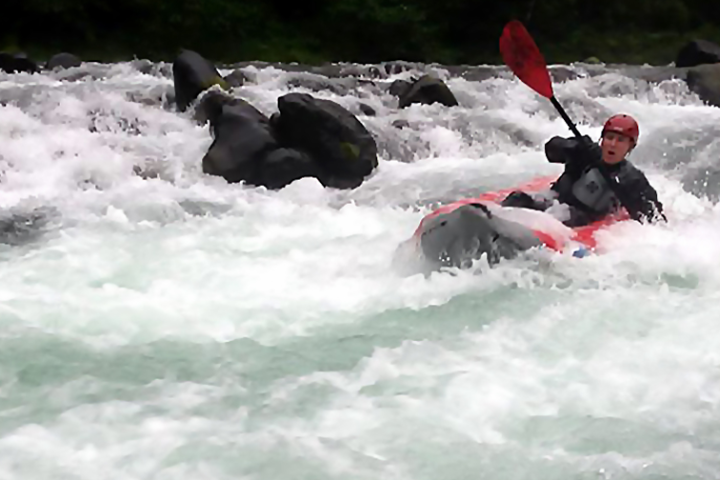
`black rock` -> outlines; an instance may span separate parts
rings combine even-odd
[[[686,80],[689,88],[694,92],[704,101],[711,105],[720,107],[720,63],[716,64],[701,65],[688,69]]]
[[[306,177],[320,177],[322,174],[318,165],[310,156],[303,152],[289,148],[279,148],[269,153],[265,158],[261,168],[260,179],[259,183],[269,188],[276,189],[282,188],[296,180]]]
[[[0,70],[1,70],[7,73],[16,73],[21,72],[34,73],[39,71],[38,65],[24,54],[23,53],[11,54],[4,52],[0,52]]]
[[[233,88],[240,87],[251,80],[242,70],[235,70],[227,75],[224,79],[228,87]]]
[[[208,61],[196,52],[188,50],[184,50],[175,60],[173,64],[173,74],[176,97],[176,103],[179,110],[184,111],[197,97],[200,93],[214,85],[219,85],[224,88],[227,88],[226,82],[220,75],[216,68]]]
[[[445,83],[441,80],[428,75],[424,75],[417,80],[407,91],[400,95],[399,102],[399,107],[404,108],[414,103],[427,104],[439,103],[446,106],[458,106],[457,100]]]
[[[371,106],[364,103],[360,103],[359,106],[360,111],[365,115],[370,116],[374,116],[376,115],[376,111]]]
[[[206,95],[201,103],[208,119],[211,123],[214,140],[202,161],[203,172],[207,174],[221,176],[231,183],[243,181],[256,185],[262,185],[261,166],[266,155],[280,147],[274,137],[267,117],[246,101],[220,95]]]
[[[703,64],[720,63],[720,46],[705,40],[696,39],[690,42],[680,49],[677,55],[675,63],[677,67],[681,68],[686,67],[692,67]]]
[[[51,70],[56,69],[54,68],[66,69],[80,66],[82,63],[78,56],[68,53],[60,53],[51,57],[47,62],[45,68]]]
[[[344,108],[336,103],[329,100],[317,99],[308,94],[292,93],[278,98],[279,115],[274,115],[271,122],[277,137],[283,146],[297,149],[307,153],[316,160],[323,172],[322,179],[331,179],[332,186],[343,185],[356,186],[378,166],[377,146],[372,136],[357,118]]]
[[[412,82],[405,80],[399,80],[394,81],[389,88],[389,93],[395,96],[400,97],[410,90],[413,84]]]

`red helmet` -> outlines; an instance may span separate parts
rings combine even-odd
[[[606,122],[603,128],[602,135],[603,137],[606,131],[612,131],[627,136],[633,140],[633,144],[637,144],[639,133],[639,127],[635,119],[628,115],[624,114],[618,114],[610,117]]]

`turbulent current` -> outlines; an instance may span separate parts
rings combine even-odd
[[[277,110],[277,98],[295,90],[335,101],[357,115],[378,142],[380,166],[360,187],[351,191],[325,189],[314,179],[302,179],[277,192],[203,175],[200,162],[212,140],[210,129],[174,107],[170,64],[87,64],[67,71],[0,76],[0,479],[259,479],[467,480],[471,479],[718,479],[720,464],[720,109],[706,106],[672,75],[648,81],[641,67],[556,66],[555,94],[582,131],[597,139],[603,121],[612,113],[629,113],[640,121],[640,144],[631,156],[657,190],[670,222],[658,225],[620,224],[602,232],[597,254],[583,259],[540,249],[490,268],[480,260],[472,269],[406,276],[392,268],[395,249],[436,205],[560,172],[543,158],[544,141],[570,132],[549,103],[498,67],[486,67],[483,75],[468,75],[461,69],[421,65],[388,76],[364,65],[347,65],[357,76],[330,79],[296,67],[250,64],[239,67],[250,80],[231,92],[269,115]],[[416,105],[400,110],[388,84],[428,71],[443,78],[461,106]]]

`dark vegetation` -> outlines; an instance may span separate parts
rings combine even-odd
[[[594,56],[606,62],[664,64],[671,62],[680,47],[691,38],[701,38],[720,43],[720,10],[716,2],[705,0],[300,0],[119,0],[112,2],[93,0],[8,0],[0,30],[0,51],[23,51],[40,60],[60,51],[70,51],[87,60],[115,61],[136,57],[157,60],[172,60],[180,48],[191,48],[217,63],[256,60],[311,63],[341,61],[366,63],[399,60],[461,64],[500,63],[497,41],[504,24],[513,17],[523,21],[535,37],[550,63],[566,63]]]

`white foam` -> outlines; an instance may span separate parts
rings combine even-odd
[[[568,135],[567,127],[547,102],[516,80],[492,79],[477,83],[449,78],[461,106],[417,105],[398,111],[391,95],[367,88],[361,95],[317,94],[352,108],[366,100],[379,115],[361,118],[384,147],[377,171],[356,191],[332,191],[307,178],[274,192],[203,176],[199,162],[212,140],[208,128],[162,104],[172,80],[122,66],[91,66],[92,76],[69,83],[46,74],[2,76],[0,87],[9,104],[0,106],[0,208],[27,212],[41,205],[57,209],[47,232],[33,244],[0,247],[0,339],[7,347],[0,379],[8,403],[0,423],[1,478],[312,478],[473,478],[477,476],[567,478],[601,475],[711,478],[717,463],[717,292],[720,287],[720,209],[711,199],[691,194],[681,186],[686,169],[711,166],[718,113],[674,80],[655,85],[612,74],[556,84],[556,94],[584,133],[597,137],[606,114],[620,109],[638,117],[642,142],[633,154],[659,192],[670,221],[667,225],[618,224],[600,234],[599,254],[582,259],[538,250],[493,268],[479,260],[473,269],[403,277],[390,268],[395,246],[409,237],[434,202],[454,200],[560,171],[543,159],[542,144],[553,135]],[[285,72],[249,67],[258,80],[233,91],[270,115],[287,89]],[[395,120],[406,120],[410,127],[392,127]],[[156,103],[134,101],[131,92]]]

